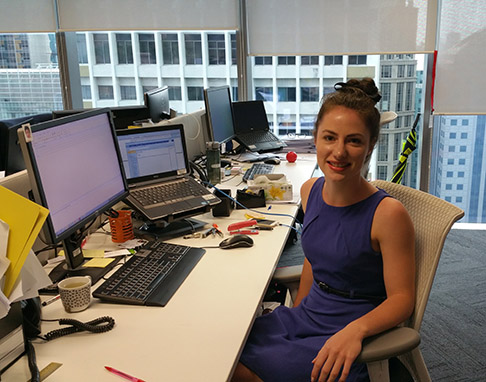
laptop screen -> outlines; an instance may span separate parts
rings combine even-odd
[[[128,182],[131,184],[153,179],[161,179],[178,175],[183,175],[189,173],[183,130],[183,125],[168,126],[141,128],[122,130],[117,131],[117,135],[123,164]]]
[[[268,120],[263,101],[258,100],[254,101],[245,101],[233,102],[234,122],[234,128],[237,135],[247,133],[253,131],[264,131],[269,129]]]

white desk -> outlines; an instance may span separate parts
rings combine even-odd
[[[144,307],[101,303],[96,298],[85,312],[67,314],[59,301],[44,307],[42,313],[44,319],[71,318],[85,322],[101,316],[112,316],[117,324],[112,331],[103,334],[77,333],[45,343],[39,340],[35,345],[38,366],[40,371],[52,361],[64,364],[48,378],[48,382],[103,381],[123,381],[123,379],[110,373],[104,369],[105,364],[147,381],[165,381],[170,382],[185,381],[227,381],[231,376],[266,289],[274,271],[289,232],[288,227],[280,226],[271,231],[263,231],[257,235],[251,235],[256,244],[251,248],[240,248],[228,250],[209,249],[170,301],[166,307]],[[299,192],[300,185],[311,176],[315,166],[314,156],[308,156],[291,165],[283,161],[275,171],[285,173],[292,182],[295,194]],[[2,375],[2,381],[27,381],[30,376],[25,356]],[[213,218],[211,214],[200,215],[199,219],[217,223],[223,232],[231,222],[244,220],[244,210],[234,210],[229,218]],[[221,239],[209,237],[205,239],[173,239],[172,242],[192,246],[217,245]],[[295,215],[299,205],[273,204],[271,212]],[[42,334],[59,327],[58,323],[42,322]],[[293,219],[287,216],[271,218],[290,225]],[[223,183],[222,189],[237,184],[235,179],[228,183]]]

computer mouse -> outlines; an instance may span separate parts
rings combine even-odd
[[[247,235],[241,234],[234,234],[219,243],[219,247],[223,249],[229,249],[243,247],[252,247],[254,243],[252,238]]]
[[[267,164],[271,164],[276,165],[280,164],[280,159],[276,157],[272,157],[274,158],[268,158],[264,160],[264,163]]]

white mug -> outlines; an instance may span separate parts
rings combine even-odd
[[[91,276],[76,276],[74,277],[70,277],[63,280],[58,283],[58,287],[61,300],[66,312],[70,313],[79,312],[87,309],[90,304],[91,298]]]

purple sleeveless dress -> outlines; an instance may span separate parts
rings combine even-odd
[[[306,257],[312,265],[314,282],[309,293],[296,308],[279,307],[273,313],[257,318],[244,348],[240,361],[259,376],[264,382],[309,382],[313,366],[311,362],[325,343],[327,339],[351,322],[375,308],[382,301],[344,297],[322,291],[315,281],[323,282],[335,289],[361,295],[386,296],[383,274],[383,266],[381,254],[374,251],[371,245],[371,226],[375,211],[382,199],[388,196],[382,189],[354,205],[343,207],[328,206],[322,199],[323,178],[319,178],[312,187],[307,204],[302,235],[302,245]],[[353,363],[347,381],[369,381],[366,364]]]

